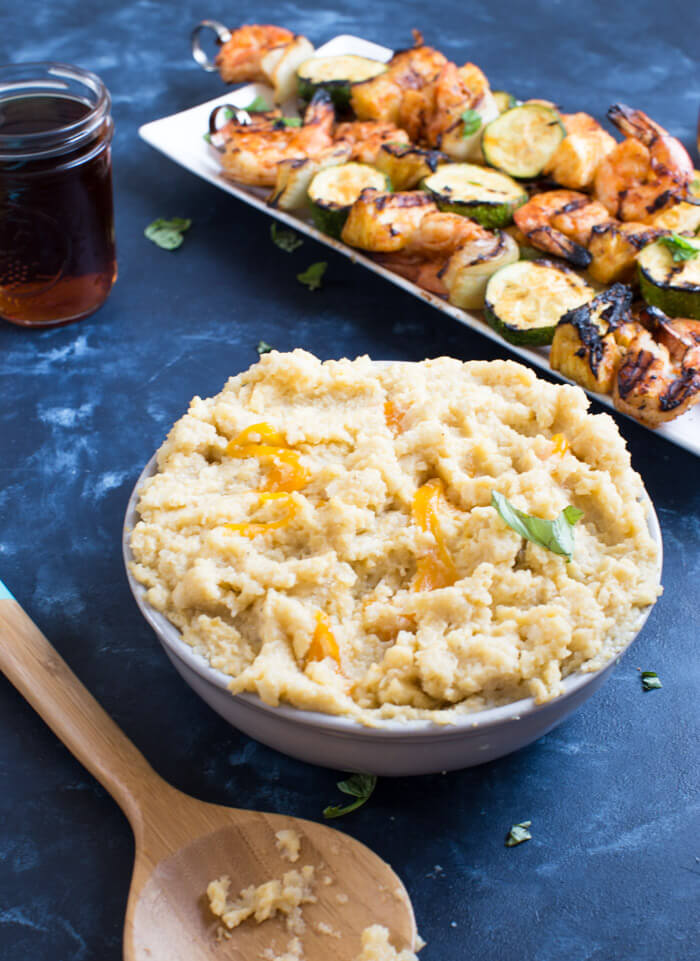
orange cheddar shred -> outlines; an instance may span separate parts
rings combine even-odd
[[[301,465],[299,453],[286,445],[283,435],[270,425],[264,422],[249,426],[228,444],[226,451],[229,456],[237,458],[254,457],[269,466],[269,471],[263,487],[263,491],[284,492],[288,493],[303,489],[310,479],[308,471]]]
[[[403,419],[406,412],[402,409],[398,407],[391,401],[387,400],[384,405],[384,413],[386,424],[394,435],[399,434],[403,428]]]
[[[329,620],[326,614],[319,610],[316,614],[316,625],[309,648],[306,654],[306,662],[320,661],[330,657],[340,669],[340,653],[339,646],[331,628]]]
[[[457,572],[452,558],[446,544],[439,520],[438,510],[440,498],[444,493],[444,487],[441,479],[433,479],[418,489],[414,496],[412,510],[414,520],[421,530],[428,531],[433,535],[435,546],[429,553],[417,559],[417,570],[412,586],[413,591],[428,591],[452,585],[457,578]]]
[[[569,449],[569,444],[565,435],[561,433],[553,434],[550,439],[554,446],[553,448],[553,452],[560,455],[565,454]]]
[[[278,500],[286,504],[288,508],[287,512],[277,520],[265,522],[229,523],[223,525],[228,529],[249,538],[288,526],[299,510],[299,505],[293,501],[288,493],[260,493],[259,498],[260,503],[272,500]]]

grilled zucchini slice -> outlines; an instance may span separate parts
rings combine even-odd
[[[545,260],[533,261],[520,261],[500,270],[489,280],[485,297],[485,316],[488,323],[509,342],[517,345],[542,346],[552,342],[558,321],[566,312],[591,300],[595,293],[578,274],[567,268]]]
[[[352,206],[342,231],[341,240],[353,247],[379,253],[389,253],[401,250],[405,247],[425,215],[436,210],[436,206],[423,191],[413,191],[393,193],[379,192],[371,189],[364,191]]]
[[[422,186],[434,199],[441,210],[456,213],[470,218],[490,229],[506,226],[512,219],[513,211],[528,200],[527,192],[509,176],[487,168],[469,164],[455,164],[443,165],[433,174],[424,180]]]
[[[664,243],[662,238],[644,248],[637,258],[639,280],[642,295],[647,303],[659,308],[670,317],[681,317],[700,320],[700,239],[682,238],[684,242],[698,251],[697,255],[690,255],[688,259],[674,261],[672,253]]]
[[[313,178],[308,189],[311,214],[315,225],[321,230],[337,239],[340,235],[351,208],[364,189],[369,187],[379,191],[386,191],[392,188],[386,176],[381,172],[365,164],[347,163],[320,171]]]
[[[439,164],[445,163],[448,158],[439,151],[422,149],[410,144],[391,143],[382,145],[374,161],[374,166],[388,176],[394,190],[400,191],[409,190],[415,187],[424,179],[437,170]]]
[[[457,250],[450,258],[441,277],[448,292],[448,299],[451,304],[468,310],[483,309],[485,294],[489,280],[497,271],[517,261],[519,254],[518,246],[514,239],[503,231],[496,231],[489,235],[483,236]]]
[[[272,207],[288,211],[301,209],[308,205],[308,190],[314,176],[321,170],[347,162],[352,151],[351,145],[346,144],[338,144],[327,150],[317,162],[307,158],[292,158],[281,161],[277,166],[276,185],[266,202]]]
[[[317,90],[322,89],[326,90],[339,110],[348,110],[353,85],[372,79],[387,71],[387,65],[379,61],[355,55],[349,54],[325,57],[312,57],[301,64],[297,70],[299,96],[302,100],[310,101]]]
[[[541,175],[545,167],[566,134],[565,128],[557,112],[554,108],[543,103],[529,102],[503,112],[484,129],[481,145],[484,157],[488,164],[518,179],[532,179]]]
[[[550,352],[550,367],[589,390],[607,394],[612,391],[618,368],[622,360],[626,347],[639,328],[633,321],[630,312],[633,291],[627,286],[618,282],[588,302],[565,313],[556,326]]]

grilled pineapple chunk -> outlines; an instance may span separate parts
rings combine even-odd
[[[459,248],[450,258],[441,277],[447,289],[449,303],[467,310],[480,309],[484,307],[486,287],[491,276],[503,267],[516,262],[519,256],[519,247],[510,235],[502,231],[488,232],[483,230],[477,238]]]
[[[623,358],[626,347],[640,326],[632,320],[629,308],[632,300],[632,290],[625,285],[617,283],[588,302],[564,314],[556,327],[550,353],[550,366],[590,391],[608,394],[612,391],[617,371]]]
[[[448,158],[439,151],[422,149],[411,144],[389,143],[382,146],[374,161],[374,166],[388,176],[394,190],[399,191],[409,190],[415,187],[425,178],[437,170],[438,165],[446,162]]]
[[[407,244],[424,216],[429,212],[437,212],[437,207],[426,194],[420,191],[410,191],[394,193],[382,192],[369,188],[364,190],[352,206],[342,231],[341,239],[350,246],[374,252],[388,253],[402,250]]]
[[[329,167],[347,163],[352,151],[350,144],[338,144],[323,153],[318,161],[314,161],[309,158],[292,158],[281,161],[277,166],[276,184],[267,201],[269,206],[284,210],[295,210],[305,207],[308,202],[308,189],[316,173]]]
[[[395,80],[390,70],[370,80],[353,85],[350,97],[350,105],[357,119],[363,121],[372,120],[390,123],[397,125],[403,96],[402,88]]]
[[[633,278],[637,257],[640,251],[665,231],[641,223],[612,221],[593,226],[588,248],[592,258],[588,268],[589,275],[595,281],[606,284],[618,281],[628,281]]]

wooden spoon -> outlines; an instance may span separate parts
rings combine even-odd
[[[235,897],[242,888],[280,877],[287,871],[309,864],[315,865],[317,902],[302,907],[306,930],[302,937],[305,961],[350,961],[360,952],[360,934],[367,925],[379,922],[389,928],[391,941],[399,949],[415,946],[416,930],[411,904],[402,883],[387,864],[360,843],[329,827],[292,817],[241,810],[197,801],[162,780],[66,665],[57,652],[0,582],[0,668],[75,756],[112,795],[126,815],[134,832],[136,853],[124,930],[124,961],[252,961],[284,953],[291,937],[280,918],[257,924],[252,918],[233,931],[230,938],[217,942],[218,921],[211,915],[205,894],[208,882],[225,874],[231,878],[231,895]],[[294,866],[282,858],[275,846],[275,832],[291,828],[301,836],[301,856]],[[318,925],[327,926],[334,934],[322,933]]]

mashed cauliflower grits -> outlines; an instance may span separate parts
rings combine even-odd
[[[272,351],[210,399],[195,398],[157,454],[158,472],[140,490],[139,521],[131,534],[132,573],[146,587],[146,600],[179,628],[185,640],[231,678],[231,692],[255,692],[271,706],[283,702],[372,724],[383,718],[454,720],[457,715],[533,695],[539,703],[557,695],[566,674],[597,669],[617,653],[635,633],[642,611],[658,596],[658,550],[647,529],[645,492],[614,421],[607,415],[590,415],[585,394],[577,387],[552,385],[514,361],[467,362],[444,358],[417,363],[376,364],[368,358],[325,362],[297,349],[288,355]],[[553,519],[570,504],[584,512],[575,529],[572,561],[525,539],[508,526],[491,503],[494,490],[530,516]]]

